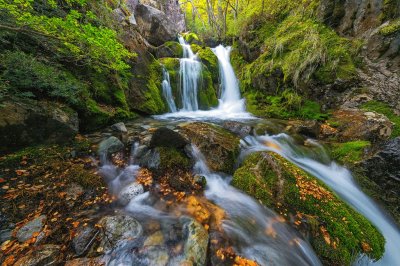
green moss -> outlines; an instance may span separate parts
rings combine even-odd
[[[400,31],[400,18],[397,19],[392,21],[387,25],[381,28],[379,32],[383,35],[387,36],[391,35]]]
[[[158,48],[157,49],[161,52],[157,52],[157,56],[161,58],[167,57],[180,58],[183,56],[183,48],[180,44],[180,43],[173,41],[169,41],[167,42]]]
[[[328,118],[328,114],[322,113],[320,105],[316,102],[302,99],[302,97],[292,90],[284,90],[281,94],[273,96],[266,96],[264,93],[256,91],[246,92],[245,95],[248,111],[258,116],[265,117],[285,119],[297,118],[301,119],[320,120],[324,120]]]
[[[213,82],[216,84],[219,82],[219,68],[218,59],[216,56],[209,47],[205,47],[207,48],[198,49],[197,54],[202,63],[207,67],[211,74]]]
[[[332,144],[332,157],[342,163],[351,164],[352,164],[361,160],[364,153],[365,149],[371,145],[372,144],[368,141],[364,141],[360,140],[361,141],[354,141],[343,143],[338,143]]]
[[[184,38],[186,42],[191,44],[193,43],[200,44],[201,42],[199,38],[196,34],[192,32],[188,32],[188,33],[183,34],[183,38]]]
[[[400,0],[384,0],[383,4],[382,13],[382,20],[385,20],[397,18],[400,14]]]
[[[192,165],[191,161],[183,152],[178,150],[174,148],[161,147],[157,147],[156,150],[160,155],[160,169],[189,169]]]
[[[139,108],[140,110],[149,114],[158,114],[162,113],[167,112],[167,108],[168,109],[162,96],[161,88],[162,84],[162,67],[158,60],[154,59],[148,67],[149,71],[148,77],[146,77],[147,81],[146,86],[147,90],[145,90],[144,95],[144,99]]]
[[[366,103],[361,106],[363,110],[370,111],[374,111],[378,113],[380,113],[386,116],[394,125],[393,124],[393,129],[391,137],[394,138],[398,136],[400,136],[400,116],[396,115],[391,107],[385,103],[376,101],[371,101]]]
[[[201,80],[201,84],[199,92],[199,105],[200,109],[205,110],[207,110],[218,105],[218,102],[216,90],[213,84],[212,75],[210,71],[209,71],[207,67],[203,66],[203,69],[201,75],[202,79]]]
[[[257,153],[249,156],[240,168],[235,172],[232,183],[236,187],[253,196],[267,206],[273,208],[286,217],[300,213],[303,218],[307,218],[311,224],[311,244],[319,257],[328,265],[350,265],[357,254],[367,253],[368,256],[374,259],[378,259],[383,256],[385,240],[371,223],[344,203],[323,184],[319,181],[277,155],[272,153]],[[320,228],[327,229],[329,243],[325,240]],[[371,251],[363,250],[363,243],[371,246]]]

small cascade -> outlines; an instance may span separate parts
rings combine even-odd
[[[162,81],[163,94],[167,102],[170,112],[177,112],[177,108],[173,97],[172,90],[170,82],[170,77],[168,72],[164,67],[163,69],[163,83]]]
[[[346,202],[365,217],[371,221],[382,234],[386,240],[385,251],[383,258],[376,262],[370,261],[365,257],[359,259],[353,265],[399,265],[400,259],[399,247],[400,239],[400,234],[398,228],[388,215],[380,208],[366,195],[360,189],[349,171],[333,162],[325,162],[328,156],[323,148],[315,142],[307,142],[314,147],[311,154],[306,148],[296,145],[291,137],[282,133],[274,136],[267,135],[255,137],[249,136],[242,142],[244,149],[241,156],[245,156],[250,153],[260,151],[272,151],[279,154],[296,165],[323,182]],[[269,143],[268,147],[264,143]]]
[[[221,89],[221,93],[220,104],[218,108],[222,110],[227,110],[239,113],[240,112],[245,112],[245,104],[244,99],[241,98],[238,80],[235,75],[234,70],[230,62],[230,57],[231,47],[225,47],[220,45],[213,49],[213,51],[218,58],[220,71]]]
[[[189,44],[186,43],[183,37],[179,36],[179,41],[182,46],[183,50],[183,58],[180,59],[180,85],[182,97],[182,106],[184,111],[198,111],[198,92],[202,66],[201,67],[201,62],[197,61],[197,56],[193,52]]]

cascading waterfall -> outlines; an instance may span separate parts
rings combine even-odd
[[[177,112],[177,108],[175,104],[175,102],[173,98],[171,85],[170,82],[170,77],[168,72],[164,67],[163,69],[163,80],[162,85],[164,98],[166,99],[170,112]]]
[[[230,57],[231,47],[225,47],[220,45],[213,49],[213,51],[218,59],[220,71],[221,89],[221,94],[220,103],[218,109],[225,110],[238,113],[245,112],[245,104],[244,99],[241,98],[238,80],[235,75],[234,70],[230,62]]]
[[[189,44],[186,43],[183,37],[179,37],[179,41],[183,49],[183,58],[180,59],[180,83],[182,98],[182,106],[184,111],[198,111],[198,94],[199,82],[201,74],[202,65],[198,60],[196,55],[193,52]]]
[[[250,153],[258,151],[272,151],[277,153],[312,175],[318,178],[328,186],[344,200],[373,223],[386,239],[385,253],[382,259],[376,262],[368,261],[365,257],[354,263],[357,265],[380,265],[384,266],[391,265],[399,265],[400,259],[399,245],[400,243],[400,234],[399,230],[392,220],[367,196],[360,190],[349,171],[333,162],[326,163],[310,158],[310,154],[306,156],[307,152],[296,144],[291,137],[285,134],[280,134],[273,136],[246,137],[242,143],[244,147],[242,157]],[[324,158],[328,157],[323,149],[314,142],[310,142],[311,145],[316,145],[314,158]],[[269,143],[273,145],[266,146],[265,143]]]

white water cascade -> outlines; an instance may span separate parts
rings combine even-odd
[[[239,84],[230,61],[230,57],[231,47],[225,47],[220,45],[213,49],[214,52],[218,59],[220,69],[221,93],[218,107],[210,110],[198,110],[197,96],[198,92],[198,84],[197,84],[201,71],[201,63],[197,61],[196,55],[194,55],[189,45],[185,43],[183,37],[178,38],[184,50],[184,58],[181,59],[180,71],[180,75],[182,95],[182,101],[183,109],[177,112],[174,112],[159,116],[154,116],[157,118],[163,119],[180,118],[178,119],[187,118],[199,120],[204,119],[229,120],[246,119],[254,119],[254,117],[247,112],[245,106],[245,100],[241,98]]]
[[[193,157],[197,160],[194,169],[195,173],[199,174],[206,177],[207,183],[205,194],[207,198],[222,208],[227,213],[227,217],[223,222],[223,226],[224,234],[230,239],[234,240],[233,247],[239,254],[255,261],[260,265],[321,265],[321,263],[308,243],[302,240],[296,232],[284,222],[284,219],[271,210],[257,203],[254,199],[231,186],[229,183],[232,178],[225,178],[216,173],[211,172],[206,165],[204,157],[196,147],[192,145]]]
[[[376,262],[370,261],[366,258],[361,258],[353,264],[357,265],[380,265],[384,266],[393,265],[399,265],[400,259],[400,231],[388,215],[380,208],[366,195],[361,190],[357,185],[349,171],[333,162],[325,163],[315,160],[318,158],[326,158],[325,152],[316,142],[308,142],[315,147],[314,152],[314,156],[310,156],[309,152],[295,144],[290,136],[283,133],[273,136],[246,137],[243,142],[244,150],[242,156],[245,156],[250,153],[258,151],[272,151],[277,153],[319,179],[332,189],[336,193],[346,202],[363,215],[373,224],[374,224],[384,237],[386,241],[385,248],[385,253],[382,259]],[[265,143],[271,144],[266,147]]]
[[[183,58],[180,59],[180,83],[182,98],[182,103],[183,111],[198,111],[198,92],[202,66],[197,57],[193,52],[190,45],[186,43],[183,37],[179,37],[179,41],[183,49]]]
[[[170,77],[168,72],[164,67],[163,69],[163,80],[162,85],[164,98],[166,99],[169,109],[172,112],[177,112],[177,108],[175,102],[173,98],[172,90],[170,82]]]

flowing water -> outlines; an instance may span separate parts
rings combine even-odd
[[[170,76],[168,72],[164,67],[163,70],[163,79],[162,83],[163,95],[167,102],[169,109],[170,112],[177,112],[177,108],[173,97],[171,85],[170,80]]]
[[[186,43],[183,37],[179,37],[179,41],[183,49],[183,58],[180,59],[180,83],[182,98],[182,105],[184,111],[198,111],[198,92],[202,66],[197,57],[193,52],[190,45]]]
[[[193,146],[192,153],[197,162],[192,172],[206,176],[207,186],[205,190],[205,197],[225,211],[226,216],[222,223],[223,233],[230,241],[236,253],[246,258],[254,260],[263,265],[321,265],[312,248],[299,235],[293,228],[288,226],[275,212],[261,205],[249,196],[234,188],[230,184],[231,177],[210,171],[207,167],[203,155]],[[277,135],[248,136],[241,141],[241,156],[244,157],[251,153],[259,151],[269,151],[276,152],[325,183],[342,199],[372,222],[386,239],[385,254],[381,260],[374,262],[362,257],[356,261],[354,265],[400,265],[400,234],[398,229],[387,215],[359,189],[348,170],[332,162],[322,146],[315,141],[308,140],[309,147],[296,144],[290,136],[282,133]],[[238,120],[245,124],[252,124],[256,118],[247,113],[229,57],[231,49],[220,46],[212,49],[218,58],[220,68],[221,90],[218,107],[210,110],[198,110],[197,96],[198,90],[198,80],[201,73],[201,65],[187,44],[180,38],[184,51],[184,57],[181,61],[181,70],[182,110],[177,110],[171,91],[168,73],[164,73],[163,92],[172,113],[154,117],[165,124],[174,124],[181,120],[187,121],[198,120],[220,123],[226,120]],[[186,216],[180,216],[173,210],[161,206],[160,199],[147,192],[135,198],[125,206],[124,210],[145,224],[155,221],[159,222],[165,230],[184,230]],[[135,164],[136,145],[133,149],[131,164],[124,169],[120,169],[105,161],[100,171],[109,183],[111,191],[116,195],[128,184],[134,182],[140,167]],[[108,258],[108,264],[113,265],[129,264],[141,265],[149,263],[149,259],[131,251],[138,244],[130,243],[120,248],[117,256]],[[182,259],[178,256],[171,257],[169,265],[176,265]],[[168,246],[168,252],[172,255],[175,246]],[[174,242],[183,243],[184,239],[178,239]],[[274,144],[266,146],[266,142]],[[179,213],[183,207],[179,206]]]

